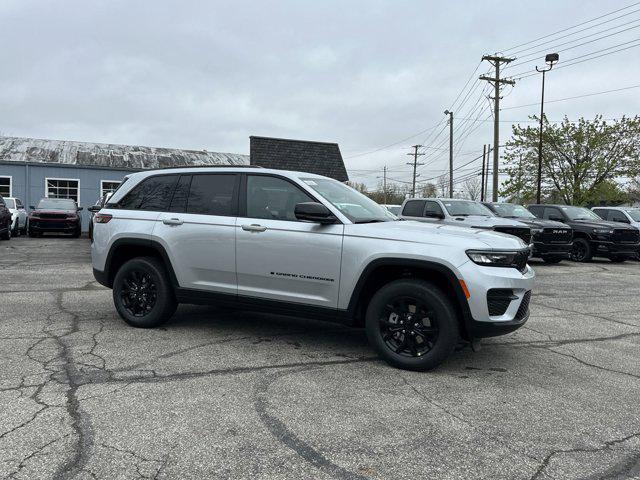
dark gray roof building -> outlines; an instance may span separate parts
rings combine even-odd
[[[342,182],[348,181],[348,175],[337,143],[296,140],[256,136],[250,136],[250,160],[252,165],[284,170],[290,170],[307,172],[327,176]]]

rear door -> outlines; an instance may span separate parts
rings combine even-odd
[[[236,226],[236,236],[238,291],[240,296],[333,308],[337,308],[344,225],[340,224],[327,225],[298,221],[294,213],[295,204],[318,201],[290,179],[270,174],[247,174],[243,182],[240,211]]]
[[[153,235],[164,243],[180,287],[235,295],[237,291],[235,239],[235,226],[238,204],[239,175],[231,173],[199,173],[181,175],[178,181],[168,210],[160,215],[156,223]]]

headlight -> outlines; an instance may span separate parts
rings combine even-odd
[[[603,235],[609,234],[613,234],[613,229],[605,228],[607,229],[595,228],[593,231],[593,233]]]
[[[525,268],[529,254],[529,250],[509,251],[491,251],[469,250],[466,252],[469,258],[475,263],[479,265],[502,267],[511,267],[521,269]]]

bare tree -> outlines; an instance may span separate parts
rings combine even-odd
[[[444,174],[440,176],[439,176],[437,180],[437,188],[439,196],[440,197],[444,198],[449,197],[449,178],[448,174]]]
[[[480,199],[481,187],[481,181],[479,177],[475,176],[467,179],[464,183],[464,192],[466,197],[473,201],[476,201]]]

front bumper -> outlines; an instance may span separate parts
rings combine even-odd
[[[524,325],[529,317],[529,300],[535,281],[535,271],[527,264],[527,270],[523,273],[514,268],[480,266],[470,261],[458,268],[469,292],[468,302],[470,317],[467,322],[468,335],[474,338],[496,336],[510,333]],[[488,306],[487,293],[492,289],[498,289],[511,290],[513,298],[502,315],[490,315]]]
[[[534,242],[532,250],[532,256],[536,257],[545,256],[554,256],[559,257],[568,258],[571,251],[573,247],[573,243],[559,244],[555,244],[539,242]]]
[[[592,247],[594,256],[607,256],[616,255],[633,257],[640,253],[640,243],[635,244],[623,243],[617,243],[608,241],[596,240],[591,240]]]
[[[54,219],[30,218],[29,221],[29,229],[36,232],[57,232],[70,233],[78,231],[80,228],[80,223],[76,220]]]

